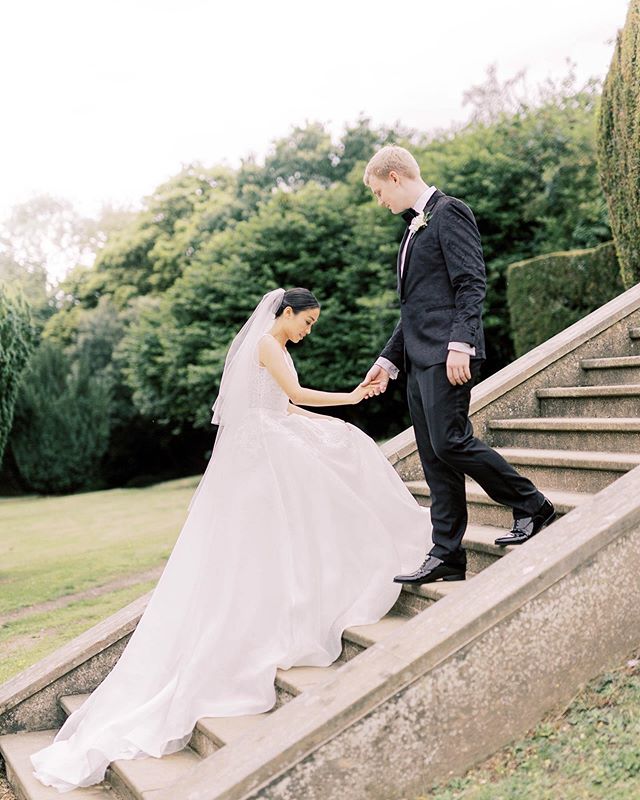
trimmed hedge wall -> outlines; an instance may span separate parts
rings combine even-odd
[[[598,121],[598,151],[601,183],[606,196],[611,226],[625,286],[629,288],[640,280],[640,0],[631,0],[624,28],[618,33],[614,54],[603,88]]]
[[[618,262],[613,242],[608,242],[593,248],[552,253],[511,264],[507,273],[507,295],[513,340],[518,357],[563,330],[624,291]]]

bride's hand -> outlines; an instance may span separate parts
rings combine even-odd
[[[372,383],[365,385],[361,383],[350,393],[352,400],[352,404],[356,404],[360,402],[364,399],[369,397],[372,389]]]

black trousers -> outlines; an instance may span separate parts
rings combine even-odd
[[[407,362],[407,398],[415,433],[419,456],[431,494],[431,513],[433,546],[429,554],[454,562],[464,562],[465,555],[461,545],[468,521],[464,474],[471,476],[497,503],[511,507],[515,518],[530,516],[538,510],[545,497],[529,479],[521,475],[499,454],[473,435],[473,428],[468,416],[471,390],[479,375],[482,359],[470,359],[472,379],[463,385],[451,385],[446,374],[446,365],[442,363],[421,369]]]

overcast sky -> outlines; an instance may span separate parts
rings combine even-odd
[[[466,118],[469,109],[462,107],[462,91],[484,80],[487,66],[495,62],[502,80],[527,67],[529,85],[567,73],[566,58],[574,60],[579,78],[604,77],[610,63],[616,31],[624,24],[628,0],[539,0],[523,3],[510,0],[393,3],[376,0],[260,0],[2,0],[0,7],[0,66],[3,114],[0,154],[0,217],[14,204],[44,191],[71,199],[83,213],[96,214],[103,202],[132,205],[191,160],[233,165],[252,152],[262,159],[272,140],[310,119],[325,122],[336,136],[363,111],[375,124],[399,122],[426,132]]]

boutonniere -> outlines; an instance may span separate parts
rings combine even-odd
[[[422,212],[418,213],[411,221],[409,227],[410,234],[414,234],[416,232],[420,229],[427,226],[430,220],[431,216],[430,210],[426,215]]]

